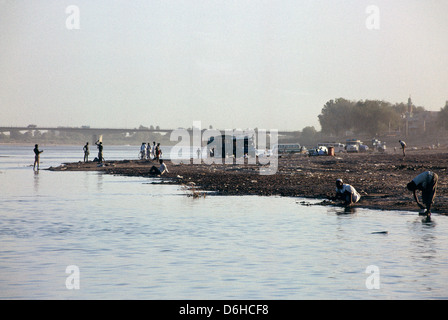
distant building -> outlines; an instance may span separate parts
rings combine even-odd
[[[414,113],[414,106],[410,96],[408,100],[407,110],[403,117],[405,132],[406,136],[417,134],[426,133],[429,128],[434,127],[437,121],[440,111],[419,111]]]

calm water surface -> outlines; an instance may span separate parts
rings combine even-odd
[[[0,146],[0,299],[322,299],[448,299],[448,218],[434,214],[432,223],[426,223],[414,212],[393,212],[358,209],[350,215],[337,208],[299,205],[297,198],[245,196],[241,197],[208,196],[200,199],[189,198],[178,186],[165,185],[154,179],[113,176],[94,172],[52,172],[42,169],[36,175],[32,169],[33,155],[31,146]],[[41,169],[82,159],[82,147],[44,147]],[[105,159],[136,159],[138,152],[137,147],[105,147]],[[78,266],[80,289],[69,290],[66,285],[66,266]],[[369,289],[366,285],[372,275],[366,272],[367,266],[377,266],[379,289]],[[374,234],[380,231],[388,231],[388,234]]]

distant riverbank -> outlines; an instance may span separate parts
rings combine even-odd
[[[419,210],[411,194],[406,188],[406,184],[422,171],[431,170],[439,174],[439,185],[432,213],[448,214],[447,184],[444,174],[448,167],[448,159],[446,150],[422,150],[408,152],[404,159],[400,152],[385,154],[372,153],[354,154],[339,154],[335,156],[321,156],[311,157],[299,154],[279,157],[277,173],[273,175],[259,175],[260,164],[193,164],[189,163],[175,164],[165,159],[169,172],[162,176],[164,183],[170,183],[189,186],[194,185],[198,190],[210,191],[223,195],[253,195],[299,197],[322,199],[324,204],[332,204],[326,200],[335,195],[335,180],[339,178],[355,187],[362,197],[356,207],[385,210],[408,210],[417,212]],[[69,163],[48,169],[52,171],[102,171],[109,174],[150,177],[149,168],[157,163],[150,161],[124,160],[122,161],[109,161],[100,166],[95,162],[82,163],[84,162]]]

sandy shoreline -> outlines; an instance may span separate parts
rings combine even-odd
[[[199,189],[225,195],[252,195],[298,197],[320,199],[324,201],[335,195],[335,180],[339,178],[354,186],[363,197],[356,207],[386,210],[408,210],[418,212],[419,210],[410,192],[406,188],[406,184],[422,171],[431,170],[439,175],[438,189],[432,213],[448,214],[447,185],[445,175],[448,165],[448,152],[444,150],[409,151],[404,159],[400,152],[385,154],[371,153],[355,154],[339,154],[334,157],[328,156],[311,157],[303,155],[287,155],[279,158],[277,173],[273,175],[259,175],[261,165],[255,164],[175,164],[168,160],[164,160],[170,172],[163,176],[165,183],[194,185]],[[108,174],[149,177],[149,170],[155,163],[151,161],[129,160],[108,161],[100,168],[96,162],[80,162],[64,164],[58,167],[48,168],[52,171],[102,171]]]

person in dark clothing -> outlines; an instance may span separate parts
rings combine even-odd
[[[158,161],[160,160],[160,156],[162,155],[161,146],[160,148],[160,143],[157,143],[157,145],[155,149],[155,160]]]
[[[102,142],[98,141],[94,144],[96,144],[98,148],[98,159],[99,163],[102,163],[104,159],[103,156],[103,147]]]
[[[84,147],[83,146],[84,156],[84,162],[88,162],[88,157],[90,153],[89,152],[89,144],[87,141]]]
[[[40,153],[44,152],[42,151],[44,150],[39,150],[38,148],[38,144],[35,144],[35,148],[33,150],[35,154],[35,158],[33,168],[34,171],[36,168],[37,165],[37,170],[39,170]]]

